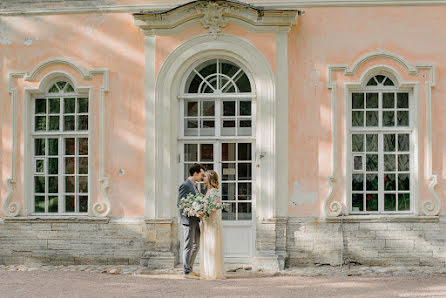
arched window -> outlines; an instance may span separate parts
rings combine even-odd
[[[221,193],[223,200],[231,206],[222,215],[223,220],[235,221],[244,220],[252,220],[252,206],[253,162],[255,142],[254,127],[255,104],[253,98],[251,83],[247,75],[243,69],[231,61],[224,59],[211,59],[200,64],[191,71],[186,77],[183,91],[179,96],[181,121],[179,142],[181,147],[181,155],[183,178],[187,178],[189,167],[195,163],[201,163],[208,169],[213,169],[220,173]]]
[[[387,86],[395,86],[393,80],[386,76],[382,75],[377,75],[369,79],[368,83],[367,81],[367,86],[380,86],[378,87]]]
[[[71,83],[65,80],[59,80],[50,85],[45,95],[36,97],[32,100],[33,122],[32,128],[33,189],[33,209],[34,213],[52,214],[57,213],[86,213],[88,209],[88,114],[89,104],[88,97],[76,93]]]
[[[245,72],[239,67],[230,61],[223,59],[212,59],[201,64],[193,70],[186,81],[184,93],[184,128],[183,132],[184,136],[199,136],[203,137],[216,136],[252,136],[252,105],[251,83]]]
[[[188,79],[186,86],[185,93],[213,93],[217,94],[224,93],[238,93],[251,92],[251,84],[245,72],[239,67],[230,61],[222,59],[213,59],[201,64],[193,70],[193,72]]]
[[[352,92],[350,96],[350,125],[349,136],[351,185],[351,213],[379,213],[408,212],[412,211],[412,143],[411,95],[409,91],[398,88],[392,79],[385,75],[377,75],[369,79],[364,90]]]

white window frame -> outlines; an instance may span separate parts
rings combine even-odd
[[[346,176],[346,192],[348,213],[352,215],[397,215],[412,214],[416,212],[417,192],[415,177],[417,176],[417,157],[416,126],[418,115],[416,114],[417,106],[414,89],[406,86],[398,86],[398,82],[394,76],[386,73],[373,73],[372,75],[368,75],[362,84],[355,84],[347,85],[346,100],[346,111],[345,115],[346,123]],[[410,210],[406,211],[384,211],[384,187],[383,183],[384,171],[383,135],[386,133],[396,134],[403,133],[408,133],[410,145]],[[366,165],[365,152],[356,154],[352,152],[352,145],[351,141],[353,133],[370,134],[378,134],[378,192],[378,211],[352,211],[352,191],[353,155],[363,155],[363,169]],[[409,127],[382,127],[382,94],[386,92],[404,92],[409,94]],[[364,127],[352,128],[352,94],[357,92],[362,93],[373,92],[378,93],[378,127],[367,127],[364,122]],[[367,82],[373,77],[378,75],[383,75],[389,77],[394,82],[395,86],[366,86]],[[366,183],[366,177],[364,174],[364,186]],[[395,153],[398,156],[397,150]]]
[[[29,212],[31,215],[46,216],[86,216],[90,213],[91,191],[91,148],[90,144],[91,136],[91,117],[90,113],[91,107],[91,97],[89,92],[79,92],[72,80],[66,77],[58,77],[53,79],[46,85],[44,93],[39,93],[33,94],[30,98],[31,102],[29,106],[29,138],[30,142],[29,159],[31,163],[27,168],[31,170],[28,176],[30,197],[29,202]],[[34,186],[35,160],[40,158],[35,158],[35,138],[57,138],[58,140],[58,185],[58,192],[56,196],[58,197],[58,212],[35,212],[35,191]],[[78,113],[75,101],[75,112],[68,115],[75,116],[75,131],[63,131],[63,99],[60,102],[59,126],[60,130],[54,132],[50,131],[38,132],[34,131],[35,125],[35,102],[37,98],[88,98],[88,113]],[[73,195],[75,198],[75,212],[69,212],[65,212],[64,186],[65,170],[65,166],[64,159],[65,155],[64,148],[65,150],[64,138],[71,137],[75,139],[75,160],[80,156],[77,154],[78,138],[88,138],[88,175],[80,174],[87,177],[88,189],[87,193],[78,193],[76,179],[75,182],[75,191]],[[75,91],[68,93],[48,93],[49,89],[57,82],[64,81],[72,85]],[[88,115],[88,130],[76,132],[76,126],[77,121],[76,117],[79,115]],[[80,195],[88,196],[88,204],[86,212],[76,212],[78,208],[79,204],[76,197]],[[78,162],[75,162],[75,167],[73,176],[81,176],[77,173]],[[47,200],[45,200],[45,211],[48,208]],[[46,141],[45,147],[48,148],[48,142]],[[48,188],[47,178],[46,180],[46,188]],[[43,159],[48,158],[47,153]],[[44,161],[44,168],[47,166]],[[45,195],[49,194],[46,190]],[[44,177],[49,176],[46,173]],[[49,122],[47,118],[47,125]]]
[[[225,57],[217,56],[204,60],[200,60],[192,65],[189,72],[186,72],[182,82],[179,94],[177,97],[179,106],[178,113],[179,111],[178,134],[178,148],[179,156],[178,160],[181,165],[178,175],[180,184],[183,181],[185,169],[184,168],[184,144],[214,144],[214,170],[222,174],[222,161],[218,161],[221,155],[221,143],[251,143],[251,149],[252,179],[245,182],[251,182],[252,186],[251,200],[246,202],[251,202],[252,218],[249,220],[224,220],[225,225],[250,224],[255,221],[255,208],[256,204],[255,195],[255,188],[256,174],[255,168],[256,128],[256,96],[252,91],[249,93],[222,93],[218,94],[214,93],[185,93],[187,79],[193,74],[195,69],[203,63],[215,59],[232,60]],[[185,102],[189,100],[197,101],[212,100],[215,102],[215,133],[213,136],[185,136],[184,132],[185,124],[184,118],[185,114]],[[236,116],[226,116],[232,118],[236,121],[236,136],[222,136],[221,132],[223,116],[223,101],[236,101]],[[237,136],[238,132],[238,121],[248,117],[239,115],[239,102],[244,100],[251,100],[251,116],[249,116],[251,123],[251,136]],[[240,68],[237,73],[241,70],[247,75],[251,83],[251,88],[253,89],[252,79],[247,71],[238,63],[232,62]],[[219,174],[219,185],[222,185],[222,175]],[[222,194],[222,189],[220,188],[218,193]],[[199,111],[199,118],[201,119]]]

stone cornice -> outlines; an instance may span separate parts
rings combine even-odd
[[[0,11],[0,16],[29,15],[43,15],[66,14],[93,13],[137,13],[146,10],[158,10],[163,11],[174,8],[176,5],[168,4],[150,4],[128,5],[99,5],[87,5],[79,7],[69,7],[65,6],[61,8],[53,8],[49,7],[43,8],[34,8],[30,7],[20,8],[7,8]],[[258,5],[265,8],[296,9],[316,7],[359,7],[382,6],[430,6],[434,5],[439,6],[446,5],[446,0],[370,0],[366,1],[360,0],[296,0],[294,1],[273,1],[258,3]],[[257,3],[251,2],[255,5]]]
[[[301,11],[294,9],[288,9],[284,10],[276,9],[265,9],[236,1],[220,0],[213,1],[203,0],[198,0],[164,11],[150,11],[134,13],[134,23],[142,29],[145,34],[159,34],[164,30],[170,30],[188,22],[199,20],[203,27],[208,30],[209,34],[215,36],[221,32],[221,28],[225,27],[229,21],[234,20],[259,28],[272,27],[278,28],[283,27],[288,28],[297,21],[297,16]]]

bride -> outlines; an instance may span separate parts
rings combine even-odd
[[[225,275],[224,266],[223,237],[223,232],[221,214],[221,209],[213,211],[207,219],[202,220],[200,243],[200,279],[226,279]],[[205,172],[204,179],[204,183],[207,189],[206,197],[221,203],[221,202],[218,190],[219,185],[217,172],[210,170]]]

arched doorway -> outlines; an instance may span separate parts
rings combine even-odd
[[[178,142],[178,150],[180,155],[179,172],[179,184],[187,178],[189,167],[195,163],[201,163],[208,169],[216,170],[219,174],[220,186],[219,190],[223,201],[229,205],[227,210],[222,213],[222,217],[224,228],[224,245],[226,262],[245,262],[252,258],[255,238],[255,195],[254,191],[255,179],[254,163],[255,159],[255,117],[256,113],[255,94],[248,74],[241,66],[224,57],[208,59],[204,61],[197,61],[185,75],[178,96],[179,111]],[[179,233],[180,238],[183,232],[180,226]]]

